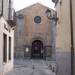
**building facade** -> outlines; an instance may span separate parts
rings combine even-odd
[[[75,20],[74,22],[75,18],[75,12],[74,8],[75,4],[75,0],[52,0],[55,4],[57,12],[57,16],[59,19],[57,25],[57,30],[56,45],[56,55],[57,69],[58,70],[57,75],[75,75],[75,29],[74,31],[75,25]]]
[[[3,75],[12,69],[13,65],[13,56],[14,52],[13,54],[14,50],[14,30],[13,29],[15,25],[14,18],[14,11],[12,7],[12,0],[0,0],[0,75]]]
[[[22,59],[27,58],[40,58],[44,59],[55,60],[55,31],[56,33],[55,28],[55,24],[54,22],[49,20],[46,15],[46,10],[49,9],[50,9],[53,14],[51,15],[55,14],[55,11],[39,3],[35,3],[37,4],[32,5],[17,12],[16,11],[17,19],[17,24],[15,32],[15,57],[18,58],[24,58]]]

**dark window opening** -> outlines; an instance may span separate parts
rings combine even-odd
[[[3,34],[3,62],[7,62],[7,35],[5,34]]]
[[[9,37],[9,60],[11,60],[11,37]]]
[[[38,24],[41,23],[41,17],[39,16],[35,16],[34,21],[34,22]]]

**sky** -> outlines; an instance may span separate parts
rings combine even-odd
[[[17,11],[21,9],[25,8],[38,2],[39,3],[43,4],[44,5],[53,9],[54,9],[54,3],[51,2],[51,0],[14,0],[14,7],[15,11]]]

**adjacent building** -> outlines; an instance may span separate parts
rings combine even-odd
[[[57,69],[57,75],[75,75],[75,28],[74,30],[75,26],[75,7],[74,9],[75,5],[75,0],[52,0],[55,4],[57,12],[57,16],[59,19],[57,25],[57,30],[56,45],[56,55]]]
[[[14,15],[14,10],[12,6],[13,2],[12,4],[13,0],[0,0],[0,75],[3,75],[12,69],[13,65],[13,56],[14,52],[13,54],[14,50],[14,29],[15,23],[14,19],[16,19],[14,17],[15,13]]]
[[[23,59],[28,58],[39,58],[44,59],[55,60],[55,40],[56,32],[55,34],[56,30],[56,27],[55,22],[51,21],[47,18],[46,12],[48,9],[51,10],[53,16],[55,13],[55,11],[54,10],[47,7],[39,3],[35,3],[37,4],[34,4],[28,7],[16,12],[17,18],[17,25],[15,29],[15,53],[14,51],[15,55],[15,58]]]

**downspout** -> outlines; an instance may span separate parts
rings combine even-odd
[[[8,16],[8,20],[10,20],[10,16],[11,6],[11,0],[9,0],[9,11]]]
[[[70,20],[71,32],[71,75],[73,75],[74,69],[73,70],[74,62],[74,48],[73,35],[73,23],[72,10],[72,0],[70,0]]]
[[[0,16],[0,17],[3,16],[3,0],[2,0],[1,4],[2,2],[2,9],[1,7],[2,10]]]
[[[2,1],[2,17],[3,15],[3,0]]]

